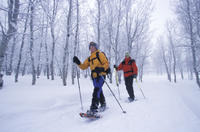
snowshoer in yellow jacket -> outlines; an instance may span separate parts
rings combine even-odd
[[[89,49],[91,53],[90,57],[88,57],[82,64],[76,55],[73,58],[73,62],[77,64],[78,65],[80,69],[84,70],[90,67],[92,80],[93,82],[94,87],[92,101],[90,108],[90,111],[95,112],[97,112],[97,110],[100,102],[101,106],[100,105],[101,109],[105,109],[106,107],[106,103],[102,88],[106,74],[106,71],[109,67],[109,63],[104,53],[102,53],[99,49],[98,51],[98,46],[96,43],[92,42],[90,42],[89,47]]]

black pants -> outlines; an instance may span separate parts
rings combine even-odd
[[[104,83],[104,79],[102,77],[98,77],[98,78],[93,79],[94,91],[93,89],[92,103],[90,109],[98,109],[99,103],[99,101],[101,105],[104,105],[105,103],[105,98],[103,92],[102,87]]]
[[[130,98],[134,99],[135,98],[133,86],[133,76],[128,76],[130,77],[125,77],[125,81],[126,89],[128,93]]]

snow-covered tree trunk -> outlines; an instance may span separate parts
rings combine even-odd
[[[77,14],[76,19],[76,29],[75,34],[74,47],[74,51],[73,56],[76,56],[77,54],[77,49],[79,49],[78,44],[79,46],[79,16],[80,18],[79,13],[79,0],[76,0],[76,16]],[[77,71],[76,64],[73,63],[72,66],[73,64],[72,69],[72,84],[74,84],[74,78],[76,77],[76,73],[79,73]],[[79,77],[78,75],[77,77]]]
[[[163,63],[164,61],[165,68],[167,75],[168,80],[171,82],[171,78],[170,65],[169,67],[167,61],[166,57],[166,53],[164,52],[166,52],[164,48],[163,44],[161,44],[161,49],[162,57]]]
[[[138,69],[139,73],[139,79],[142,83],[143,79],[144,71],[144,67],[146,63],[148,58],[150,55],[150,51],[151,49],[148,42],[150,41],[145,42],[145,40],[143,45],[141,46],[144,46],[140,49],[142,50],[140,54],[140,59],[137,60],[141,62],[138,63],[136,60],[136,64],[139,64],[140,65]]]
[[[182,49],[179,48],[179,51],[175,54],[177,54],[177,70],[179,70],[180,74],[182,80],[184,80],[184,68],[186,70],[185,66],[186,67],[187,66],[185,60],[183,60],[187,57],[183,57],[185,56],[183,55],[187,53]]]
[[[108,55],[107,53],[108,56],[108,60],[111,67],[111,45],[113,45],[112,38],[113,31],[112,30],[112,25],[113,24],[109,25],[108,29],[109,39],[108,50]],[[111,71],[110,76],[108,76],[109,78],[111,84],[112,82],[112,72]],[[113,21],[112,19],[111,21]]]
[[[69,44],[70,31],[71,27],[70,29],[71,24],[72,10],[72,0],[68,0],[69,4],[69,8],[67,18],[67,31],[66,40],[64,48],[63,64],[62,72],[62,76],[63,84],[65,87],[67,84],[66,80],[67,78],[68,64],[69,66],[68,62],[69,63],[68,59],[69,57],[69,48],[68,50]]]
[[[4,59],[5,54],[7,49],[7,44],[8,46],[9,41],[14,34],[16,33],[17,29],[17,22],[19,11],[20,4],[19,0],[8,0],[8,7],[9,5],[8,10],[8,29],[5,33],[4,28],[1,22],[0,21],[0,26],[2,30],[2,37],[0,43],[0,72],[1,72]]]
[[[108,41],[109,42],[105,41],[104,42],[106,45],[107,43],[106,48],[103,48],[107,51],[106,54],[110,65],[111,67],[111,61],[112,63],[111,58],[111,49],[112,45],[114,45],[113,37],[114,31],[113,26],[114,28],[114,13],[113,8],[110,1],[108,1],[107,6],[104,7],[108,8],[108,13],[106,15],[107,31],[105,32],[108,32],[108,36],[107,34],[105,35],[104,33],[103,37],[105,38],[108,37]],[[108,79],[110,80],[110,83],[112,83],[112,71],[109,76],[108,75]],[[112,3],[114,7],[115,5],[115,3]]]
[[[47,25],[45,33],[45,39],[44,37],[45,41],[45,59],[46,57],[45,61],[46,71],[47,75],[47,79],[50,79],[50,74],[49,61],[48,49],[47,42],[48,26],[49,25]]]
[[[26,68],[28,59],[27,58],[29,57],[26,56],[25,62],[24,62],[22,70],[22,76],[24,76],[26,72]]]
[[[16,36],[17,37],[15,33],[13,36],[13,43],[11,49],[11,53],[10,57],[9,61],[10,59],[9,63],[8,72],[10,72],[6,74],[8,75],[11,75],[13,71],[13,60],[16,47],[16,38],[17,40]]]
[[[40,77],[42,67],[41,62],[41,56],[43,44],[44,42],[43,43],[44,38],[43,40],[44,34],[44,14],[42,17],[42,22],[41,33],[40,37],[41,35],[40,46],[38,55],[38,59],[37,70],[37,78],[39,78],[39,75]]]
[[[38,79],[41,73],[41,52],[43,44],[43,28],[42,26],[41,36],[40,49],[39,47],[38,59],[37,70],[36,74],[37,72],[37,77]]]
[[[21,63],[22,59],[22,55],[24,54],[22,54],[24,46],[25,34],[27,29],[28,23],[29,14],[28,16],[29,12],[29,8],[30,4],[28,7],[28,9],[25,21],[23,33],[22,38],[20,49],[19,54],[19,59],[18,59],[16,71],[15,76],[15,82],[18,82],[18,77]]]
[[[143,77],[144,69],[145,61],[146,57],[144,55],[141,60],[141,64],[139,70],[139,74],[140,72],[139,76],[139,80],[142,82],[143,81]]]
[[[173,27],[170,26],[173,26],[168,23],[167,28],[168,32],[168,36],[170,48],[172,54],[173,62],[172,71],[173,69],[174,80],[175,84],[177,82],[176,75],[176,62],[177,58],[176,60],[175,46],[173,38],[173,34],[172,33]]]
[[[119,44],[119,42],[120,38],[119,40],[120,32],[120,25],[122,21],[122,0],[119,1],[118,10],[117,21],[116,34],[115,38],[114,42],[115,40],[114,47],[114,53],[115,57],[114,61],[116,65],[119,65],[119,60],[120,62],[119,57],[120,53],[119,55],[119,48],[118,50]],[[118,74],[119,83],[121,84],[121,74],[122,73]]]
[[[101,42],[100,43],[101,40],[101,27],[100,29],[101,23],[101,6],[102,0],[95,0],[97,1],[97,5],[98,9],[96,10],[98,10],[97,21],[97,42],[100,48]]]
[[[36,83],[36,75],[35,64],[33,52],[35,51],[33,51],[34,47],[34,32],[33,34],[34,30],[33,32],[34,26],[34,4],[32,0],[29,0],[30,4],[30,55],[31,59],[32,73],[32,85],[35,85]]]
[[[171,43],[171,49],[172,47],[171,51],[172,50],[173,64],[173,68],[174,80],[175,84],[177,82],[176,75],[176,61],[175,48],[173,43],[171,39],[170,45]]]
[[[132,3],[131,5],[131,0],[127,0],[126,3],[127,9],[126,7],[126,11],[125,14],[126,12],[125,18],[126,30],[127,44],[127,50],[130,54],[132,49],[132,44],[131,40],[132,32],[131,31],[133,27],[132,28],[133,23],[133,19],[130,15],[131,7]],[[136,39],[134,38],[136,33],[137,27],[134,27],[135,29],[133,36],[133,39]]]
[[[54,63],[55,49],[55,39],[54,28],[51,24],[51,31],[52,43],[51,56],[50,69],[51,76],[51,80],[54,80]]]
[[[182,80],[184,80],[184,76],[183,69],[182,67],[179,68],[180,70]]]
[[[122,9],[120,8],[122,8],[122,4],[121,0],[120,0],[119,5],[118,13],[117,20],[117,26],[115,40],[114,52],[115,54],[115,64],[118,64],[119,63],[119,59],[118,54],[119,56],[118,48],[119,44],[119,40],[120,26],[122,20],[120,19],[122,19],[122,15],[120,14],[122,14],[121,11],[122,13]]]
[[[177,12],[176,12],[179,17],[179,20],[184,28],[184,33],[185,31],[184,37],[187,36],[187,40],[189,40],[191,50],[192,59],[192,63],[193,71],[195,75],[196,79],[196,82],[199,88],[200,88],[200,81],[199,74],[200,74],[198,70],[198,43],[199,43],[197,39],[198,31],[199,27],[197,23],[199,23],[199,17],[198,12],[199,12],[198,8],[199,4],[199,0],[189,1],[191,0],[179,0],[177,4]]]
[[[53,1],[53,9],[52,16],[50,16],[50,28],[52,40],[52,48],[51,52],[52,50],[51,55],[50,69],[51,75],[51,80],[54,80],[54,61],[55,57],[54,59],[55,55],[55,46],[56,42],[55,37],[55,22],[57,11],[58,1],[54,0]]]
[[[189,24],[188,22],[189,26],[190,41],[190,42],[192,54],[193,62],[193,67],[194,73],[196,77],[196,80],[197,84],[199,87],[200,89],[200,84],[199,73],[197,69],[197,65],[196,52],[195,44],[194,39],[195,39],[194,36],[193,29],[194,31],[193,27],[191,13],[190,5],[190,1],[188,0],[186,0],[187,4],[187,14],[189,21],[188,20]]]

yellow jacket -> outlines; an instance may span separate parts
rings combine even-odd
[[[91,53],[90,57],[87,58],[84,62],[79,65],[80,69],[85,70],[83,69],[87,69],[90,65],[90,70],[92,71],[97,67],[104,68],[105,71],[109,68],[109,63],[105,55],[103,54],[105,53],[103,53],[98,50],[96,51],[92,53]],[[93,72],[92,73],[92,77],[95,78],[97,77],[97,73]],[[97,59],[96,54],[98,51],[99,53],[99,58],[101,61],[101,62]],[[102,75],[106,75],[106,74],[105,72],[101,72],[99,75],[101,76]]]

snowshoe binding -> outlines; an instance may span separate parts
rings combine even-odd
[[[95,119],[101,118],[101,115],[99,115],[97,110],[87,110],[87,112],[85,113],[80,113],[80,115],[82,118]]]

